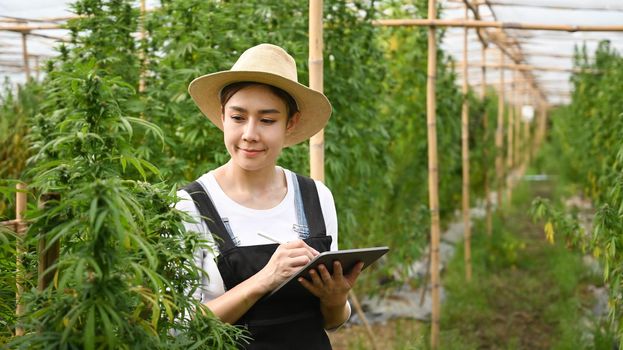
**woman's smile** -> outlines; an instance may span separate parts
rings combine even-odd
[[[264,152],[264,149],[256,149],[241,147],[236,147],[236,149],[243,153],[246,156],[252,158],[260,155],[260,154]]]

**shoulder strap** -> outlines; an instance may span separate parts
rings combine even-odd
[[[310,178],[296,174],[297,179],[299,186],[303,203],[303,206],[309,229],[310,237],[321,237],[326,235],[326,227],[315,182]]]
[[[223,251],[235,247],[235,245],[227,231],[221,218],[211,199],[201,184],[196,181],[194,181],[183,188],[191,196],[210,232],[220,238],[215,240],[220,251]]]

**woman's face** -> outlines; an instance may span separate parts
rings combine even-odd
[[[224,106],[223,122],[224,142],[234,164],[247,171],[261,170],[267,167],[274,167],[283,147],[287,133],[294,127],[297,115],[288,123],[285,103],[267,87],[262,85],[251,85],[240,90],[234,94]]]

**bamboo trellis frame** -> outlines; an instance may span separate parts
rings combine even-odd
[[[497,21],[489,22],[462,20],[435,20],[436,14],[434,9],[431,10],[431,3],[434,4],[435,0],[429,1],[429,19],[425,20],[409,20],[407,21],[415,21],[408,24],[387,24],[387,20],[375,21],[376,25],[418,25],[428,26],[429,30],[429,45],[430,39],[435,37],[434,26],[446,26],[468,28],[476,28],[479,35],[481,29],[486,28],[517,29],[537,29],[542,30],[565,31],[571,32],[578,31],[623,31],[623,26],[559,26],[537,25],[535,24],[529,25],[514,23],[508,23]],[[539,110],[537,121],[538,123],[535,136],[533,139],[533,145],[538,148],[542,140],[545,133],[546,121],[546,113],[547,109],[544,101],[541,100],[542,107]],[[484,97],[484,91],[486,87],[486,68],[496,68],[513,69],[522,71],[541,70],[548,70],[537,67],[528,70],[529,65],[521,65],[516,64],[505,67],[486,64],[482,64],[479,67],[483,73],[482,76],[482,97]],[[61,29],[61,25],[53,25],[29,26],[14,26],[18,29],[6,29],[12,26],[0,26],[0,30],[9,30],[21,32],[25,34],[32,30],[43,29]],[[311,11],[310,14],[310,88],[314,84],[312,81],[312,66],[319,63],[312,57],[311,43],[312,41],[311,32]],[[430,117],[427,117],[428,121],[428,127],[430,133],[431,127],[435,129],[434,139],[436,144],[436,134],[434,108],[435,102],[433,98],[432,105],[432,124]],[[431,94],[434,98],[435,91],[433,83],[432,89],[428,89],[427,100],[427,116],[429,116],[431,102],[429,102]],[[501,79],[500,88],[501,94],[503,97],[504,86],[504,73],[502,69],[500,72]],[[432,201],[433,196],[429,193],[431,200],[431,209],[432,215],[435,215],[435,210]],[[493,4],[500,5],[496,2],[480,2],[482,3],[471,2],[474,4]],[[482,62],[486,62],[485,58],[486,54],[484,49],[485,45],[483,43]],[[432,266],[434,259],[432,259],[431,264],[431,279],[434,278],[434,271]],[[431,345],[435,346],[433,339],[435,331],[433,331],[431,338]],[[429,75],[429,81],[426,86],[430,85],[431,76],[434,81],[434,70],[433,75]],[[310,144],[310,158],[312,158],[312,153],[314,147]],[[518,147],[517,134],[515,134],[515,147]],[[322,73],[322,55],[320,55],[320,69]],[[430,153],[430,146],[429,149],[429,169],[431,168]],[[437,180],[433,181],[429,176],[429,183],[435,182],[437,186]],[[431,226],[431,236],[434,236],[434,228]],[[322,141],[319,146],[323,148],[324,140],[322,137]],[[316,1],[310,0],[310,10],[312,5]],[[324,164],[324,154],[321,159],[321,164]],[[431,65],[431,59],[429,59],[429,74]],[[320,91],[322,91],[322,79],[320,82]],[[431,46],[429,46],[429,58],[431,54]],[[432,137],[429,133],[429,145],[431,141]],[[507,54],[514,60],[512,54],[508,53]],[[436,47],[433,42],[433,48],[436,52]],[[487,125],[483,125],[486,133]],[[324,171],[322,171],[322,178],[324,178]],[[500,59],[504,61],[503,54]],[[435,282],[432,282],[434,289],[435,287]],[[488,118],[484,118],[485,124]],[[500,48],[501,52],[506,49]],[[527,141],[528,137],[522,139]],[[24,69],[28,69],[27,64]],[[467,70],[467,65],[463,68]],[[463,75],[467,78],[467,73]],[[314,169],[314,164],[310,166]],[[433,253],[435,249],[431,247]],[[432,326],[435,327],[435,321]],[[323,39],[321,34],[320,40]],[[28,57],[28,53],[24,56]],[[549,68],[547,67],[539,67],[541,68]],[[312,177],[314,171],[312,169]],[[322,23],[319,27],[322,28]],[[517,156],[517,151],[514,155]],[[430,242],[433,244],[434,240]],[[537,100],[539,97],[535,97]],[[434,170],[436,171],[436,166]],[[438,211],[438,202],[437,209]]]

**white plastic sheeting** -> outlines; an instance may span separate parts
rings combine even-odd
[[[572,56],[576,47],[586,46],[587,53],[592,56],[600,40],[609,40],[612,47],[623,54],[623,32],[574,32],[504,29],[508,36],[517,40],[525,59],[523,63],[536,68],[549,68],[550,70],[531,70],[541,90],[545,93],[548,103],[552,105],[569,103],[569,92],[572,87],[569,81],[570,71],[554,71],[553,68],[564,69],[571,69],[573,64]],[[480,6],[482,20],[534,24],[606,26],[604,25],[623,25],[623,0],[489,0],[492,11],[485,5]],[[444,40],[442,47],[453,55],[459,64],[463,59],[463,28],[448,28]],[[481,43],[474,29],[470,29],[468,36],[468,62],[481,64]],[[464,19],[463,1],[445,0],[441,4],[446,7],[441,16],[445,19]],[[477,67],[470,67],[468,71],[468,82],[477,89],[481,81],[481,70]],[[500,69],[487,68],[487,85],[492,84],[498,90],[500,77]],[[487,51],[487,64],[499,64],[499,49],[494,45],[488,45],[491,49]],[[510,83],[513,73],[508,68],[505,72],[506,100],[510,99]],[[515,101],[522,105],[524,96],[518,96]],[[461,69],[457,65],[457,71],[462,78]],[[511,61],[507,56],[505,63],[510,65]],[[471,11],[468,18],[473,19]],[[498,29],[488,29],[493,32]]]

